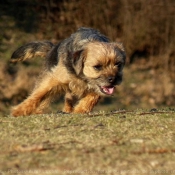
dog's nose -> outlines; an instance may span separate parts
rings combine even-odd
[[[115,79],[115,77],[113,76],[112,76],[108,77],[108,79],[109,83],[113,83]]]

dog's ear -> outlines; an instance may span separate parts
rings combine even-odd
[[[113,43],[113,45],[119,50],[122,55],[124,60],[126,59],[126,54],[123,44],[118,42]]]
[[[84,58],[83,50],[78,50],[80,51],[77,51],[72,54],[73,66],[74,69],[77,75],[79,75],[83,68],[83,64]]]

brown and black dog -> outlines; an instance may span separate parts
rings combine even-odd
[[[46,64],[45,69],[39,77],[37,81],[34,89],[30,96],[20,104],[12,108],[12,116],[20,116],[43,113],[44,108],[48,106],[53,97],[57,94],[65,93],[65,102],[63,112],[70,113],[90,113],[101,96],[108,95],[112,95],[114,92],[115,86],[120,84],[122,80],[122,72],[125,62],[125,51],[121,43],[114,42],[110,42],[108,38],[96,30],[89,28],[80,28],[73,34],[70,37],[55,45],[48,41],[38,42],[32,42],[18,48],[12,55],[11,62],[16,62],[25,60],[37,56],[46,57]]]

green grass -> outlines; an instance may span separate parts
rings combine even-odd
[[[88,174],[134,174],[175,174],[175,144],[175,112],[172,110],[162,110],[153,112],[138,110],[136,111],[119,111],[111,113],[100,113],[92,115],[68,115],[54,114],[36,115],[16,118],[8,116],[0,116],[0,141],[1,145],[0,152],[0,174]]]

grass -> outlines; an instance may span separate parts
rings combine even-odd
[[[175,113],[173,110],[158,110],[152,112],[148,111],[137,110],[135,111],[118,111],[110,113],[102,112],[91,115],[77,115],[49,114],[25,117],[14,118],[9,116],[0,116],[0,141],[1,145],[0,154],[0,174],[87,174],[143,174],[175,174],[175,156],[175,119],[174,121]]]

